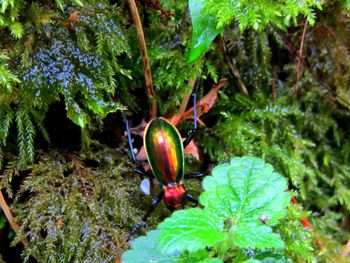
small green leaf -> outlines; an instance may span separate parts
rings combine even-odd
[[[217,22],[215,18],[211,15],[209,13],[205,12],[203,0],[189,0],[189,7],[192,21],[193,31],[191,44],[190,49],[186,57],[187,63],[191,63],[198,59],[208,48],[211,43],[217,35],[221,33],[224,27],[217,26]]]
[[[232,226],[231,230],[233,234],[233,240],[234,244],[240,247],[247,248],[252,248],[252,247],[261,249],[270,248],[284,248],[284,243],[279,235],[275,233],[273,233],[271,227],[255,223],[243,223]]]
[[[86,115],[76,102],[72,101],[66,101],[67,116],[76,124],[80,126],[82,128],[84,128],[87,122]]]
[[[74,0],[73,2],[78,5],[82,7],[84,6],[82,2],[79,0]]]
[[[23,34],[24,29],[23,29],[22,25],[18,22],[17,22],[10,24],[10,30],[12,35],[17,38],[21,38]]]
[[[223,240],[226,236],[226,233],[223,233],[223,219],[214,213],[210,211],[203,210],[198,208],[191,208],[193,209],[182,210],[174,212],[170,218],[165,219],[157,228],[162,231],[159,237],[159,242],[162,247],[163,253],[168,254],[178,251],[182,252],[185,251],[194,252],[212,246],[216,243]]]
[[[148,232],[146,236],[139,237],[132,242],[132,249],[127,251],[123,253],[122,258],[122,263],[132,263],[137,262],[142,263],[146,263],[153,262],[151,263],[164,262],[173,262],[173,260],[178,258],[179,254],[168,255],[164,255],[158,245],[157,239],[160,231],[156,230],[153,230]]]
[[[200,197],[200,203],[206,208],[223,217],[232,219],[232,226],[231,231],[237,245],[242,247],[259,248],[272,247],[279,248],[283,247],[283,243],[279,236],[273,233],[269,225],[273,225],[277,224],[279,220],[285,216],[287,212],[286,208],[290,202],[290,194],[286,192],[287,186],[286,180],[277,173],[273,171],[273,167],[259,158],[246,156],[233,158],[230,163],[222,164],[214,168],[211,176],[206,177],[203,182],[203,186],[205,190]]]
[[[59,8],[59,10],[60,8],[62,12],[64,9],[63,5],[63,1],[61,0],[55,0],[56,4]]]
[[[8,1],[1,1],[1,13],[5,13],[6,10],[8,6]]]

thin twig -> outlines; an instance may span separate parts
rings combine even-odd
[[[14,218],[11,212],[9,207],[6,202],[1,190],[0,191],[0,204],[3,211],[11,227],[15,232],[17,235],[19,232],[19,225],[16,223]],[[28,240],[25,238],[24,237],[21,241],[24,246],[28,246],[29,244]]]
[[[288,39],[286,35],[278,29],[272,25],[272,27],[275,31],[281,38],[287,47],[290,53],[294,54],[301,62],[314,79],[340,102],[347,107],[350,108],[350,104],[342,98],[338,96],[336,92],[331,89],[327,84],[323,82],[320,78],[312,69],[310,65],[304,58],[300,56],[289,39]]]
[[[237,68],[233,62],[228,52],[228,50],[225,42],[221,36],[218,36],[218,39],[221,45],[223,53],[225,59],[228,64],[231,71],[236,80],[236,82],[240,91],[245,97],[250,98],[249,92],[248,91],[245,85],[242,80],[239,72]]]
[[[191,92],[189,92],[185,94],[182,100],[178,111],[176,115],[182,115],[185,111],[187,107],[189,100],[191,96]],[[190,80],[189,83],[190,88],[191,86],[191,90],[193,90],[193,88],[196,82],[195,80]]]
[[[301,74],[302,66],[302,61],[298,58],[297,57],[298,63],[297,62],[296,76],[297,78],[296,83],[292,90],[292,94],[291,92],[292,97],[296,97],[297,93],[298,85],[299,87],[299,82]],[[304,27],[301,40],[300,47],[298,51],[298,54],[301,56],[299,57],[303,57],[303,51],[304,43],[308,26],[308,21],[306,21],[304,25]]]
[[[155,92],[153,86],[152,76],[151,71],[146,44],[145,40],[141,21],[137,8],[137,6],[134,0],[128,0],[128,4],[136,27],[137,35],[138,40],[140,45],[141,53],[143,61],[145,78],[146,86],[146,93],[149,100],[151,104],[150,107],[150,117],[153,118],[157,116],[157,104],[155,96]]]

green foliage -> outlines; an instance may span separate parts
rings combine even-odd
[[[0,29],[3,28],[8,28],[10,31],[12,36],[16,38],[18,38],[22,37],[24,30],[22,24],[18,21],[19,15],[19,13],[24,6],[24,1],[7,0],[3,0],[0,4]]]
[[[2,0],[0,4],[0,29],[7,28],[10,32],[13,37],[18,39],[23,37],[25,33],[25,28],[26,24],[21,21],[21,16],[27,5],[26,1],[20,0]],[[65,6],[70,3],[73,3],[82,6],[82,2],[79,0],[74,0],[70,1],[64,0],[55,0],[58,7],[63,11]],[[38,3],[33,3],[36,4]]]
[[[226,236],[223,232],[223,219],[216,213],[206,210],[195,208],[175,212],[170,218],[168,218],[157,227],[161,232],[159,239],[158,239],[164,254],[170,254],[176,251],[188,251],[189,253],[201,250],[208,246],[210,247],[226,238]],[[192,241],[196,239],[196,243]]]
[[[108,69],[108,64],[104,64],[103,58],[91,52],[85,52],[81,49],[76,47],[71,40],[69,31],[62,29],[53,34],[56,34],[51,45],[36,51],[34,56],[29,58],[24,69],[22,77],[24,86],[26,84],[27,92],[23,95],[25,100],[30,97],[34,100],[34,105],[40,108],[46,107],[54,101],[59,100],[61,95],[64,96],[68,117],[76,124],[84,128],[87,122],[87,114],[78,104],[77,97],[81,96],[80,101],[89,109],[94,113],[103,117],[108,113],[117,110],[117,104],[110,101],[104,101],[104,96],[114,92],[114,85],[111,81],[111,73]],[[91,77],[91,72],[95,72]],[[45,85],[50,82],[49,86]],[[35,95],[39,95],[37,99]]]
[[[132,250],[126,251],[123,255],[123,262],[138,262],[142,263],[155,262],[170,262],[178,257],[178,253],[173,255],[169,255],[163,254],[158,242],[157,242],[159,235],[159,230],[150,230],[146,236],[142,236],[136,239],[132,243]]]
[[[39,111],[29,105],[25,105],[21,104],[16,108],[16,112],[15,114],[8,101],[0,110],[1,125],[0,160],[0,166],[3,166],[3,161],[5,157],[4,150],[8,143],[8,137],[10,134],[10,129],[13,124],[11,123],[15,123],[18,132],[17,135],[17,143],[20,162],[23,166],[33,161],[34,159],[34,140],[36,133],[36,126],[44,137],[49,141],[48,135],[45,128],[43,126],[43,121],[44,115]]]
[[[204,61],[200,59],[191,64],[186,63],[186,48],[191,40],[191,28],[186,25],[190,22],[188,17],[184,15],[187,8],[187,1],[183,0],[181,1],[162,1],[164,8],[168,9],[175,14],[175,19],[170,21],[165,25],[158,23],[151,24],[149,28],[145,27],[147,46],[149,50],[149,54],[155,91],[156,91],[161,115],[165,114],[168,110],[177,111],[181,101],[185,94],[192,92],[188,81],[195,80],[201,73],[203,62]],[[210,67],[214,70],[204,74],[203,78],[207,78],[207,75],[216,80],[218,79],[215,68],[211,62],[206,62],[206,68]],[[143,65],[139,63],[138,68],[142,69]],[[135,50],[136,53],[139,58],[139,50]],[[137,85],[145,85],[142,83]]]
[[[83,6],[83,3],[79,0],[72,0],[70,1],[69,2],[67,1],[61,0],[55,0],[57,6],[63,11],[64,10],[64,6],[66,3],[64,2],[68,2],[68,3],[70,2],[72,2],[76,4],[76,5]]]
[[[34,161],[34,140],[39,131],[48,142],[49,138],[43,122],[50,106],[54,103],[64,101],[68,117],[77,125],[86,129],[88,122],[92,126],[92,118],[96,117],[103,118],[109,113],[123,108],[113,97],[115,93],[116,83],[115,76],[119,74],[123,77],[130,78],[130,71],[122,67],[118,61],[119,57],[129,52],[129,47],[115,9],[110,7],[108,1],[88,1],[83,7],[81,1],[56,1],[57,7],[50,3],[42,4],[38,2],[18,1],[7,1],[1,1],[0,26],[0,64],[0,88],[5,91],[0,97],[0,115],[3,123],[0,135],[1,141],[0,150],[0,167],[3,163],[5,149],[10,149],[9,142],[14,142],[9,133],[10,126],[15,126],[17,130],[17,147],[20,159],[23,166]],[[73,13],[71,17],[67,19],[68,12]],[[2,28],[10,28],[9,33]],[[77,16],[74,21],[74,10]]]
[[[327,144],[333,144],[332,139],[327,143],[326,132],[334,133],[335,138],[342,136],[339,132],[334,121],[322,111],[315,114],[315,108],[312,107],[304,111],[296,106],[292,106],[288,100],[281,98],[275,102],[268,102],[267,98],[261,96],[256,99],[254,103],[240,96],[235,97],[235,107],[223,114],[224,120],[216,125],[215,132],[225,141],[218,145],[224,145],[228,155],[255,154],[277,164],[275,169],[289,175],[292,183],[296,188],[301,189],[301,194],[303,198],[309,197],[324,203],[324,183],[328,182],[328,186],[334,188],[338,193],[334,201],[342,204],[349,209],[347,202],[348,190],[344,188],[344,184],[337,183],[338,179],[343,180],[349,180],[348,171],[348,165],[343,165],[338,168],[334,167],[333,173],[338,173],[342,176],[337,176],[332,184],[327,177],[330,163],[329,159],[335,160],[338,155],[335,151],[331,156],[328,152],[333,146]],[[228,157],[222,155],[223,149],[218,146],[217,142],[212,146],[210,138],[207,149],[212,156],[220,160]],[[316,144],[329,149],[321,157],[324,164],[317,164],[314,156]],[[339,145],[341,152],[346,150],[349,145]],[[327,206],[333,205],[327,200]],[[309,134],[305,134],[306,131],[313,131]]]
[[[187,59],[189,64],[199,58],[207,49],[216,36],[222,32],[224,28],[234,21],[241,31],[252,28],[252,29],[262,31],[267,25],[271,24],[279,28],[287,28],[292,22],[297,25],[297,18],[299,14],[303,14],[312,26],[315,22],[315,15],[312,8],[317,8],[321,9],[320,1],[316,0],[298,1],[291,0],[275,1],[268,0],[260,1],[250,1],[242,0],[238,1],[204,0],[200,1],[196,0],[189,0],[189,7],[192,21],[193,33],[190,49]]]
[[[289,193],[283,191],[287,188],[286,181],[281,178],[277,173],[273,172],[272,166],[266,164],[261,160],[257,158],[247,157],[241,158],[233,158],[229,164],[224,164],[217,167],[212,171],[213,177],[209,177],[204,180],[203,185],[205,191],[200,197],[200,203],[207,208],[222,216],[233,220],[233,225],[231,230],[233,234],[233,243],[240,247],[253,248],[266,248],[271,247],[282,248],[283,244],[278,235],[272,233],[270,228],[258,221],[259,218],[266,217],[269,225],[273,226],[282,218],[287,214],[284,208],[288,205],[290,198]],[[250,238],[254,235],[254,241]]]
[[[3,229],[6,223],[6,218],[3,213],[1,209],[0,220],[0,230]]]
[[[247,99],[237,94],[238,90],[218,47],[209,44],[208,37],[201,48],[191,49],[198,56],[209,48],[205,61],[204,84],[198,95],[210,88],[212,80],[229,77],[229,85],[221,91],[216,106],[201,118],[207,126],[199,129],[195,139],[197,146],[204,151],[205,161],[215,162],[229,159],[233,156],[250,155],[258,156],[273,164],[276,170],[288,178],[291,189],[309,212],[302,212],[301,206],[290,206],[278,225],[270,226],[269,217],[267,223],[255,228],[265,236],[280,236],[284,243],[284,249],[268,249],[266,253],[258,249],[242,248],[248,241],[243,237],[237,245],[232,241],[229,250],[217,251],[217,257],[226,251],[225,257],[234,262],[254,261],[331,262],[343,262],[342,247],[350,237],[349,189],[350,179],[349,108],[349,31],[348,0],[322,1],[322,13],[317,1],[282,1],[189,1],[195,5],[200,5],[201,9],[195,8],[199,24],[192,29],[186,0],[173,1],[137,1],[146,39],[160,115],[168,116],[177,111],[183,96],[191,91],[188,83],[201,73],[203,59],[187,64],[189,47],[199,44],[190,34],[199,33],[209,21],[211,39],[221,31],[228,48],[228,55],[239,71],[252,99]],[[0,4],[0,165],[5,165],[0,186],[9,196],[9,202],[23,226],[20,234],[31,233],[30,247],[25,250],[25,254],[41,255],[47,262],[52,251],[53,261],[78,260],[82,252],[96,260],[109,259],[126,248],[125,237],[139,220],[151,198],[139,195],[138,180],[134,177],[121,175],[126,169],[126,162],[115,151],[111,155],[116,164],[108,164],[109,155],[105,158],[98,154],[103,150],[96,150],[96,138],[115,147],[120,140],[122,125],[118,115],[107,114],[121,108],[117,97],[133,112],[134,126],[139,119],[149,117],[145,98],[143,65],[135,30],[125,1],[21,1],[3,0]],[[82,170],[87,174],[87,188],[83,186],[67,150],[55,154],[47,151],[49,139],[55,144],[55,137],[47,123],[59,121],[61,116],[51,115],[58,105],[66,109],[66,115],[81,128],[81,143],[89,156],[93,150],[95,157],[77,156],[83,164]],[[304,67],[298,68],[296,59],[287,50],[284,43],[269,24],[284,29],[293,46],[299,49],[305,17],[311,24],[315,20],[314,11],[318,13],[318,21],[306,31],[303,55],[313,70],[334,94],[324,89]],[[220,258],[210,258],[215,252],[203,248],[195,252],[170,254],[179,262],[223,262]],[[160,205],[147,223],[151,227],[170,213]],[[125,202],[127,224],[114,206],[119,200]],[[299,220],[303,215],[309,218],[314,232],[305,231]],[[233,226],[234,220],[224,220],[224,232],[234,228],[237,237],[240,229]],[[251,233],[250,222],[245,224],[240,216],[235,218],[245,233]],[[159,232],[146,237],[142,246],[154,244]],[[187,170],[198,171],[201,165],[190,160]],[[155,261],[163,258],[158,246],[151,259]],[[195,179],[185,184],[191,189],[199,184]],[[86,189],[100,196],[86,197]],[[67,203],[71,209],[60,212],[61,206]],[[88,238],[82,238],[88,226],[91,234]],[[24,181],[23,187],[24,193],[15,192]],[[59,134],[64,141],[72,134]],[[39,164],[35,158],[40,148]],[[56,210],[52,209],[46,199],[50,200]],[[187,243],[180,243],[183,249],[188,248]],[[117,199],[119,183],[122,192]],[[12,203],[12,196],[17,196],[16,203]],[[34,162],[33,166],[24,168],[26,164]],[[197,208],[189,211],[198,215]],[[190,122],[179,129],[192,126]],[[36,173],[40,182],[35,184]],[[174,15],[166,18],[168,11]],[[114,168],[118,176],[111,173]],[[210,246],[221,246],[221,242]],[[211,230],[217,229],[213,223]]]
[[[264,252],[259,254],[252,259],[245,261],[247,263],[267,263],[271,262],[278,263],[291,263],[292,261],[286,259],[283,255],[270,253],[271,252]]]
[[[8,65],[3,62],[10,59],[9,58],[9,57],[0,54],[0,77],[1,75],[0,82],[0,87],[3,91],[4,92],[11,92],[12,90],[12,85],[13,85],[20,82],[16,75],[15,75],[8,69]],[[0,97],[0,100],[4,99]]]
[[[223,261],[217,258],[208,258],[208,252],[203,250],[195,253],[180,255],[179,251],[171,254],[163,254],[162,249],[158,241],[158,239],[160,232],[159,230],[150,230],[146,236],[141,236],[136,239],[132,241],[132,249],[124,252],[122,258],[123,262],[134,262],[147,263],[151,262],[160,263],[164,262],[191,263],[222,263]]]
[[[259,1],[252,1],[242,0],[233,2],[231,1],[207,0],[204,3],[205,11],[215,17],[217,21],[217,28],[221,28],[228,25],[233,21],[237,22],[238,26],[242,31],[249,28],[252,28],[256,30],[260,30],[270,23],[275,25],[280,28],[283,28],[290,25],[291,22],[296,23],[298,15],[303,14],[312,25],[315,21],[315,15],[312,8],[317,8],[321,9],[320,1],[316,0],[297,1],[291,0],[285,0],[273,1],[269,0]]]
[[[127,247],[126,240],[130,230],[137,222],[142,212],[134,207],[141,197],[137,185],[138,179],[127,175],[128,167],[123,157],[125,152],[118,150],[104,149],[93,152],[84,152],[78,156],[63,154],[57,151],[53,151],[41,155],[38,163],[29,166],[27,172],[18,170],[16,163],[11,164],[1,177],[1,185],[5,185],[14,177],[24,173],[28,174],[16,196],[16,202],[13,206],[15,213],[19,213],[16,219],[20,225],[20,232],[14,242],[18,242],[26,236],[31,244],[22,251],[26,262],[30,256],[36,257],[39,262],[101,262],[106,261],[111,262],[116,256]],[[22,198],[29,199],[24,203],[19,203]],[[95,168],[98,163],[99,169]],[[11,196],[12,192],[7,189]]]
[[[299,205],[292,205],[288,207],[288,212],[286,217],[281,220],[281,224],[276,227],[277,231],[281,236],[285,243],[285,247],[286,255],[294,261],[291,262],[314,262],[316,257],[316,250],[312,242],[313,234],[305,229],[300,220],[303,217],[307,218],[311,215],[303,210],[303,208]]]
[[[212,171],[212,175],[205,178],[203,182],[204,190],[200,197],[200,202],[205,208],[192,208],[174,212],[171,217],[166,219],[158,226],[158,231],[152,231],[145,237],[140,237],[133,242],[132,249],[123,254],[123,262],[130,262],[134,259],[142,256],[148,260],[176,262],[190,262],[195,259],[195,262],[224,262],[231,260],[238,262],[249,260],[248,262],[261,262],[255,260],[266,260],[270,257],[286,262],[283,255],[259,254],[260,252],[275,251],[283,252],[284,244],[279,234],[272,232],[272,228],[278,224],[281,230],[286,226],[278,223],[288,214],[286,208],[290,202],[290,194],[286,191],[286,180],[275,172],[271,165],[256,157],[235,157],[228,163],[216,166]],[[296,243],[302,240],[302,236],[294,235]],[[307,253],[307,250],[303,251],[299,248],[295,248],[295,253],[300,255],[301,251]],[[250,249],[253,256],[245,254],[245,249]],[[288,221],[298,222],[290,217]],[[287,240],[289,235],[283,233]],[[306,245],[299,245],[305,249]],[[288,249],[292,248],[288,244]],[[255,258],[254,253],[258,253]]]
[[[192,41],[188,55],[187,60],[188,63],[191,63],[198,59],[207,49],[216,36],[222,32],[222,29],[217,29],[215,17],[205,12],[204,7],[204,3],[200,1],[194,0],[189,0],[189,9],[191,14],[193,34],[192,35]]]
[[[323,262],[327,262],[336,257],[339,262],[345,260],[338,257],[341,245],[346,243],[349,238],[348,228],[349,212],[349,167],[350,161],[349,157],[348,128],[349,112],[345,104],[348,100],[348,85],[349,55],[345,48],[349,29],[340,25],[348,23],[347,12],[341,7],[344,1],[331,1],[324,7],[327,11],[313,28],[308,30],[305,37],[304,56],[321,80],[329,85],[338,97],[337,98],[321,86],[305,68],[297,69],[294,59],[285,61],[289,55],[279,37],[270,29],[260,32],[248,32],[241,34],[237,28],[232,27],[230,31],[224,32],[228,48],[253,98],[247,99],[233,91],[234,85],[225,90],[216,106],[217,113],[210,113],[209,119],[219,116],[218,121],[204,135],[205,150],[215,160],[224,160],[232,156],[249,155],[259,156],[273,164],[277,171],[287,175],[290,179],[291,188],[298,191],[298,198],[306,208],[313,211],[311,223],[316,233],[314,239],[316,244],[330,244],[320,252],[316,248],[313,255]],[[295,48],[299,46],[303,27],[297,27],[294,34],[287,34]],[[297,95],[291,97],[289,92],[297,87]],[[309,255],[307,259],[299,259],[298,262],[310,261],[313,256]],[[296,73],[297,70],[301,73],[296,84]],[[295,232],[298,226],[288,225]]]

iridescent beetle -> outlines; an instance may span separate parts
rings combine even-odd
[[[165,205],[172,211],[182,208],[186,200],[198,204],[198,200],[187,192],[183,179],[198,178],[206,175],[201,173],[195,174],[184,174],[184,149],[192,140],[197,130],[197,110],[195,106],[197,104],[196,95],[198,88],[198,80],[192,95],[193,101],[193,106],[194,128],[183,142],[179,132],[175,126],[165,119],[161,117],[157,117],[152,119],[145,128],[143,140],[147,158],[153,174],[162,187],[161,193],[153,199],[150,207],[140,223],[134,227],[130,235],[131,236],[137,232],[140,227],[144,224],[156,205],[164,198]],[[129,123],[123,112],[123,117],[125,122],[130,151],[134,162],[139,163],[134,154]],[[143,169],[134,169],[134,172],[144,175],[148,175]]]

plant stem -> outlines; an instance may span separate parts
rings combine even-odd
[[[1,190],[0,191],[0,204],[3,211],[11,227],[15,232],[17,235],[19,232],[19,227],[14,218],[11,212],[9,207],[6,202]],[[24,246],[28,246],[29,244],[28,240],[25,238],[24,237],[21,241]]]
[[[235,77],[236,81],[236,82],[240,91],[245,97],[250,98],[249,92],[248,91],[245,85],[242,80],[239,72],[237,68],[233,62],[232,61],[228,52],[227,47],[225,42],[221,36],[218,36],[218,39],[221,45],[223,53],[225,59],[228,64],[232,74]]]
[[[300,60],[298,56],[297,60],[298,60],[296,72],[296,76],[297,78],[296,83],[292,90],[292,97],[296,97],[297,93],[297,89],[298,89],[301,72],[302,67],[302,63],[301,58]],[[306,21],[304,27],[302,35],[300,47],[298,51],[299,56],[302,57],[303,55],[303,50],[305,38],[308,26],[308,21]]]
[[[146,86],[146,93],[149,100],[151,104],[150,107],[150,117],[153,118],[157,116],[157,104],[155,96],[155,92],[153,86],[152,76],[149,61],[146,44],[145,40],[141,21],[137,8],[136,4],[134,0],[128,0],[128,4],[136,27],[137,35],[138,40],[140,45],[141,53],[143,61],[145,78]]]
[[[191,92],[189,92],[185,94],[182,100],[178,111],[176,115],[182,115],[185,111],[187,107],[189,100],[191,96]],[[189,83],[190,88],[191,86],[191,89],[192,91],[195,84],[196,81],[194,80],[190,80]]]

